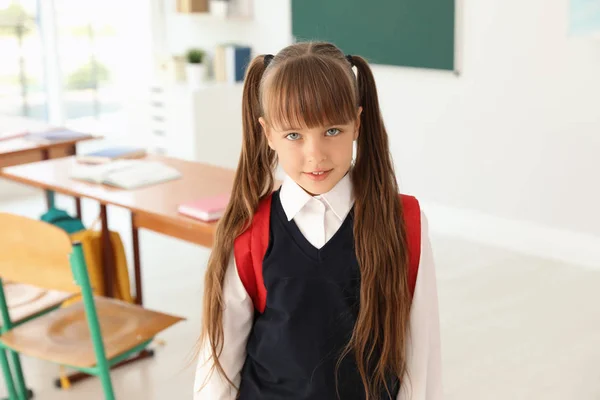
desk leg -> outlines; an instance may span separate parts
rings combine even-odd
[[[81,201],[80,197],[75,197],[75,201],[77,217],[81,220],[82,220]],[[77,144],[73,144],[69,149],[69,153],[71,156],[75,156],[77,154],[76,145]]]
[[[103,271],[105,291],[105,297],[114,298],[114,284],[115,264],[114,253],[108,225],[106,204],[100,204],[101,226],[102,249],[103,253]]]
[[[133,247],[134,264],[135,282],[135,289],[136,295],[135,302],[139,305],[143,305],[143,295],[141,273],[141,267],[139,243],[139,234],[137,226],[135,224],[135,216],[133,212],[131,215],[132,241]]]
[[[77,197],[75,197],[76,212],[77,216],[81,221],[82,219],[82,211],[81,198]]]
[[[55,194],[53,191],[47,190],[46,189],[45,194],[46,198],[47,210],[49,210],[54,207],[55,203]],[[42,152],[42,160],[47,160],[50,158],[50,154],[48,149],[43,149]]]

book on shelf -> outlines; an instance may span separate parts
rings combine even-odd
[[[126,189],[134,189],[165,182],[180,178],[181,174],[178,170],[161,162],[141,160],[117,160],[109,163],[90,165],[75,163],[70,172],[70,177],[74,179]]]
[[[214,74],[216,82],[230,82],[228,83],[242,82],[245,76],[246,70],[251,60],[251,48],[247,46],[233,43],[224,43],[216,46],[215,50],[214,65]]]
[[[189,217],[208,222],[220,219],[223,215],[229,202],[230,196],[229,192],[217,195],[205,197],[184,203],[180,204],[178,207],[178,212]]]
[[[81,163],[90,164],[102,164],[121,159],[133,159],[142,158],[147,155],[146,149],[137,147],[125,146],[119,146],[117,147],[111,147],[85,154],[77,156],[77,161]]]

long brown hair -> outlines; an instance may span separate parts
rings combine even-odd
[[[397,198],[398,188],[388,144],[388,136],[381,116],[374,77],[366,60],[359,56],[348,58],[334,45],[321,42],[292,44],[279,52],[265,68],[264,56],[255,57],[248,67],[243,92],[243,144],[229,205],[216,230],[216,236],[205,279],[203,323],[200,344],[209,341],[213,367],[233,385],[219,362],[223,344],[223,281],[235,238],[247,228],[261,199],[269,195],[274,190],[274,172],[277,165],[276,153],[270,149],[258,120],[262,116],[269,123],[281,126],[314,127],[355,121],[358,107],[363,106],[355,163],[351,170],[354,193],[354,227],[355,249],[361,272],[360,311],[350,340],[338,360],[350,355],[355,357],[368,400],[376,398],[383,389],[391,396],[386,378],[393,377],[402,378],[406,370],[405,351],[410,308],[410,296],[407,279],[408,258],[406,237],[401,205]],[[356,67],[357,75],[353,73],[352,64]]]

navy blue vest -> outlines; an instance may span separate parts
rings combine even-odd
[[[354,249],[352,210],[340,228],[328,242],[320,249],[315,248],[303,235],[293,220],[288,222],[277,191],[273,195],[271,209],[269,246],[263,262],[263,273],[267,296],[264,314],[257,313],[247,344],[247,356],[242,372],[239,399],[244,400],[333,400],[338,398],[336,390],[336,364],[343,349],[350,339],[357,317],[360,305],[360,273]],[[364,390],[354,357],[351,352],[342,361],[337,373],[337,389],[341,400],[365,400]],[[395,399],[399,389],[398,379],[390,379],[388,384]],[[389,400],[389,396],[383,392],[379,399]]]

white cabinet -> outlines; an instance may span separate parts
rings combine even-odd
[[[179,158],[198,161],[230,168],[236,168],[241,149],[242,133],[242,119],[241,108],[243,84],[214,83],[210,82],[203,87],[192,89],[184,84],[171,84],[152,90],[150,139],[148,145],[154,153],[162,153]]]

